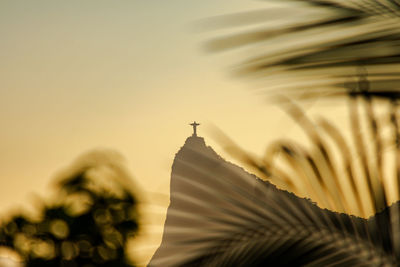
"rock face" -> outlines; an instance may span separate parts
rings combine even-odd
[[[378,263],[392,263],[392,259],[387,259],[385,255],[392,249],[386,246],[375,247],[375,240],[382,240],[377,231],[377,224],[370,221],[321,209],[307,199],[300,198],[289,192],[277,189],[274,185],[262,180],[220,157],[212,148],[206,145],[203,138],[194,135],[188,138],[175,157],[172,168],[170,188],[170,204],[168,208],[161,245],[151,259],[149,266],[263,266],[280,266],[284,265],[297,266],[318,262],[317,266],[323,266],[333,263],[320,252],[335,250],[335,256],[344,259],[351,258],[349,267],[360,263],[371,262],[373,267],[376,263],[370,259],[377,259]],[[354,253],[360,254],[360,248],[369,252],[354,259]]]
[[[212,234],[206,229],[212,229],[216,227],[216,223],[215,219],[223,219],[228,215],[223,210],[235,209],[235,203],[222,198],[220,193],[228,190],[234,185],[239,188],[242,187],[246,190],[254,188],[257,181],[255,177],[245,172],[238,167],[225,161],[210,147],[206,146],[204,138],[196,136],[192,136],[187,138],[184,145],[176,155],[172,167],[170,187],[170,204],[168,208],[161,245],[154,255],[148,266],[179,266],[179,262],[184,262],[186,258],[190,259],[203,244],[196,244],[184,245],[184,243],[204,238]]]

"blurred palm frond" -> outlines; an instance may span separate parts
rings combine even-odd
[[[171,200],[166,219],[162,244],[148,266],[397,266],[400,259],[399,246],[399,229],[398,225],[400,204],[396,203],[389,208],[385,207],[373,217],[366,219],[321,208],[308,199],[301,198],[292,193],[277,188],[267,181],[263,181],[219,157],[210,147],[202,146],[197,147],[185,145],[177,154],[173,165],[171,177]],[[316,159],[322,153],[330,154],[332,148],[324,145],[326,139],[321,137],[319,150],[304,148],[295,149],[296,142],[275,143],[276,147],[281,147],[292,161],[283,169],[288,172],[287,178],[295,184],[308,185],[308,181],[302,180],[303,176],[307,178],[319,171],[324,177],[328,173],[327,164],[336,171],[337,165],[328,163],[329,155],[322,159]],[[233,146],[233,153],[264,174],[265,178],[277,181],[281,178],[279,170],[274,168],[275,162],[254,157],[237,146]],[[348,196],[338,193],[338,187],[334,188],[323,178],[318,181],[322,200],[333,198],[338,194],[344,209],[349,210],[341,196]],[[280,180],[283,185],[290,187],[284,180]],[[335,204],[336,199],[326,203]],[[361,202],[366,201],[361,193]],[[294,172],[287,171],[293,167]],[[342,181],[337,181],[340,187]],[[309,174],[304,176],[302,172]]]
[[[248,48],[252,50],[244,54],[248,57],[236,66],[236,73],[253,77],[262,80],[266,87],[273,92],[280,92],[284,89],[293,96],[300,98],[307,98],[324,95],[335,96],[345,95],[349,92],[349,88],[355,88],[361,67],[369,76],[370,86],[369,90],[351,92],[354,93],[385,98],[396,99],[400,97],[400,32],[399,26],[400,22],[400,4],[395,0],[376,1],[372,0],[287,0],[278,3],[283,6],[271,5],[266,11],[255,14],[249,12],[241,14],[228,15],[216,20],[226,28],[233,26],[239,29],[234,32],[222,37],[217,37],[207,43],[208,51],[218,51],[236,48]],[[255,20],[246,19],[255,16]],[[237,26],[243,26],[243,30]]]
[[[279,202],[269,193],[264,201],[256,197],[264,209],[274,213],[279,217],[280,212],[287,212],[278,223],[265,222],[256,227],[250,226],[248,231],[256,231],[256,233],[231,244],[224,252],[225,256],[215,255],[210,262],[219,262],[214,266],[221,266],[225,262],[236,263],[242,260],[252,266],[261,266],[266,263],[281,266],[398,266],[400,258],[400,194],[399,183],[400,173],[399,132],[398,123],[399,119],[397,105],[391,101],[386,101],[382,104],[386,108],[383,114],[384,120],[378,120],[373,100],[363,97],[353,96],[349,99],[350,107],[351,136],[346,136],[341,129],[325,119],[311,120],[299,106],[287,99],[286,111],[304,131],[309,140],[308,144],[287,139],[278,140],[271,143],[263,157],[255,156],[236,144],[220,131],[219,136],[220,142],[228,153],[261,177],[296,195],[309,198],[323,208],[340,212],[341,215],[321,214],[317,211],[294,204],[292,200]],[[353,217],[349,219],[343,214],[350,214],[370,219],[364,222],[359,218]],[[369,255],[371,262],[364,261],[362,255]],[[270,202],[275,202],[277,206],[271,210]]]
[[[273,6],[265,10],[225,16],[212,23],[212,27],[239,28],[244,31],[216,38],[206,44],[209,51],[222,51],[239,48],[248,48],[245,52],[247,59],[236,66],[236,73],[261,79],[270,91],[302,99],[323,96],[346,96],[349,104],[350,135],[326,119],[312,120],[289,98],[280,98],[286,111],[303,130],[308,139],[308,143],[284,139],[272,142],[263,157],[254,156],[222,134],[220,136],[226,151],[267,181],[263,181],[224,161],[206,148],[199,151],[182,148],[175,158],[171,182],[171,204],[168,211],[164,236],[165,246],[161,246],[150,266],[399,266],[400,258],[400,173],[399,118],[396,100],[400,97],[400,29],[400,3],[394,0],[284,0],[284,6]],[[288,191],[279,190],[268,181]],[[383,115],[376,111],[385,108]]]
[[[400,175],[399,131],[398,124],[399,119],[397,105],[391,102],[381,103],[387,110],[383,115],[386,119],[379,121],[372,100],[367,100],[363,97],[353,97],[349,99],[350,113],[351,135],[347,136],[342,130],[321,116],[317,121],[311,120],[300,107],[293,102],[283,106],[288,114],[304,131],[309,141],[308,143],[298,142],[288,139],[276,140],[269,145],[263,157],[256,156],[242,148],[221,132],[219,132],[219,141],[227,152],[261,177],[272,182],[280,187],[304,197],[309,197],[315,201],[322,207],[363,217],[369,217],[389,206],[400,199],[399,179]]]

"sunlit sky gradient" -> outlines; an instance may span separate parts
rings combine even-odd
[[[1,180],[0,204],[2,209],[17,200],[26,201],[27,192],[41,192],[47,185],[55,172],[69,163],[81,153],[98,148],[109,148],[117,150],[126,157],[128,166],[138,180],[145,188],[151,185],[153,191],[168,185],[168,173],[174,155],[191,131],[190,122],[196,120],[202,123],[199,131],[201,135],[208,136],[204,126],[213,123],[239,139],[248,139],[259,131],[260,138],[268,128],[264,123],[268,110],[262,100],[247,90],[245,84],[229,77],[223,58],[203,52],[202,45],[212,36],[194,30],[198,21],[215,15],[248,10],[264,3],[240,0],[232,1],[170,1],[27,1],[0,1],[0,4],[0,102],[0,174]]]
[[[168,194],[170,168],[175,154],[193,130],[188,124],[194,120],[202,124],[197,130],[216,151],[221,152],[209,129],[212,124],[216,125],[248,150],[261,154],[269,140],[283,134],[288,134],[295,128],[277,107],[267,105],[264,97],[251,91],[252,87],[242,80],[230,77],[228,69],[232,62],[228,54],[218,55],[206,53],[202,48],[204,43],[212,37],[215,32],[198,30],[196,25],[202,20],[217,15],[246,11],[265,6],[263,1],[237,0],[204,0],[200,1],[170,0],[157,1],[153,0],[71,0],[67,1],[41,0],[1,0],[0,8],[0,209],[2,213],[19,204],[27,205],[31,198],[30,191],[43,196],[49,189],[48,185],[56,172],[66,166],[79,155],[92,149],[107,148],[117,150],[126,158],[127,166],[141,187],[147,191]]]

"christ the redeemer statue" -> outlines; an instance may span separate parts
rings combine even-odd
[[[189,125],[193,126],[193,132],[192,136],[197,136],[197,132],[196,129],[197,131],[197,126],[201,125],[198,123],[197,124],[195,120],[193,123],[189,124]]]

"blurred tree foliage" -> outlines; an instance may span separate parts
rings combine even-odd
[[[120,183],[114,176],[120,174],[112,163],[102,170],[103,176],[92,172],[92,170],[99,170],[98,166],[85,166],[73,174],[57,183],[58,191],[57,198],[52,204],[42,206],[40,219],[33,219],[23,215],[17,215],[1,225],[0,233],[0,245],[8,247],[17,252],[28,267],[39,266],[133,266],[127,259],[127,242],[138,230],[138,217],[136,207],[137,202],[134,195],[127,186]]]

